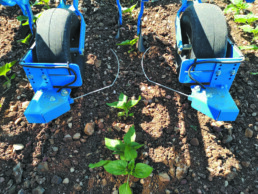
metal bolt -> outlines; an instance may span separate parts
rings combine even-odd
[[[198,85],[194,87],[194,89],[196,92],[200,92],[201,88],[202,87]]]
[[[31,75],[28,75],[29,80],[30,79],[33,79],[33,75],[29,74]]]
[[[216,73],[217,76],[221,75],[221,70],[218,70]]]
[[[56,100],[54,96],[51,96],[50,98],[50,102],[51,100],[52,102]]]
[[[233,69],[231,72],[231,75],[235,75],[236,73],[235,69],[234,71]]]
[[[66,89],[62,89],[61,92],[62,97],[63,96],[67,96],[69,93]]]

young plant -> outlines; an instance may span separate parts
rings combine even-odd
[[[44,5],[44,8],[50,9],[49,5],[49,1],[51,0],[36,0],[34,4],[31,6],[38,5]]]
[[[0,67],[0,76],[3,76],[8,80],[2,85],[5,86],[8,88],[10,88],[11,84],[11,80],[14,79],[15,79],[16,75],[17,74],[13,74],[10,79],[8,78],[7,74],[11,69],[12,66],[16,64],[17,61],[13,61],[9,63],[7,63],[4,65]]]
[[[252,41],[258,40],[258,26],[256,26],[256,28],[253,27],[249,25],[244,25],[240,27],[244,32],[251,33],[253,34],[253,38]]]
[[[32,37],[32,34],[27,35],[24,39],[17,40],[18,43],[21,43],[29,45],[31,37]]]
[[[254,13],[250,13],[246,15],[235,15],[234,17],[234,21],[237,23],[248,23],[250,25],[258,20],[258,16],[253,14]]]
[[[134,47],[132,46],[136,44],[139,38],[139,37],[136,38],[131,40],[127,40],[120,43],[115,44],[121,46],[130,46],[130,50],[127,52],[130,53],[135,49],[131,48]]]
[[[118,101],[111,103],[106,103],[108,106],[120,109],[124,110],[123,111],[118,113],[119,118],[120,117],[123,116],[129,117],[127,116],[132,116],[135,114],[133,113],[128,114],[130,109],[134,106],[141,100],[141,96],[138,97],[138,100],[129,100],[128,102],[128,96],[127,96],[122,93],[120,93],[119,97],[119,101]]]
[[[252,72],[249,74],[254,75],[258,75],[258,72]]]
[[[242,50],[258,50],[258,46],[254,45],[248,45],[246,46],[240,46],[238,47]]]
[[[225,13],[229,13],[234,12],[232,13],[239,14],[243,12],[243,11],[252,7],[252,5],[248,3],[246,3],[242,0],[231,0],[231,4],[227,5],[227,6],[224,10]]]
[[[133,125],[125,135],[124,138],[124,143],[120,140],[105,138],[105,143],[106,147],[115,152],[112,154],[117,154],[120,156],[120,160],[113,161],[107,160],[103,160],[97,163],[93,164],[89,164],[89,168],[94,168],[98,167],[103,166],[106,171],[114,175],[128,175],[127,180],[127,182],[119,186],[119,193],[122,194],[132,194],[132,191],[129,185],[129,181],[130,175],[131,175],[137,178],[145,178],[149,176],[152,172],[153,168],[146,164],[142,163],[136,163],[135,165],[135,160],[137,157],[137,149],[143,146],[143,145],[136,142],[135,141],[136,136],[134,127]]]
[[[135,8],[137,4],[136,2],[136,4],[128,8],[127,7],[123,8],[122,9],[122,13],[130,13],[131,16],[132,14],[132,13]]]

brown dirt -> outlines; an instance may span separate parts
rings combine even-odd
[[[135,49],[132,53],[128,54],[129,47],[116,46],[116,43],[135,38],[139,3],[131,18],[129,14],[125,15],[120,40],[114,40],[117,26],[115,1],[92,1],[86,0],[81,3],[87,25],[85,53],[87,59],[85,77],[83,86],[77,89],[72,94],[72,98],[110,84],[113,80],[117,71],[116,61],[109,49],[114,49],[120,59],[121,73],[114,87],[78,100],[71,107],[71,111],[47,124],[29,124],[24,115],[23,103],[31,100],[34,94],[22,68],[17,64],[12,69],[10,77],[14,71],[17,75],[9,90],[2,94],[6,90],[1,86],[5,79],[0,76],[0,102],[4,105],[0,109],[0,193],[5,193],[11,191],[9,186],[13,179],[14,194],[23,189],[27,194],[40,185],[45,189],[45,193],[113,193],[126,180],[126,176],[114,176],[105,172],[103,168],[89,169],[88,164],[97,162],[101,159],[116,159],[114,155],[104,145],[104,137],[121,139],[130,126],[134,124],[137,134],[137,141],[145,145],[139,150],[137,162],[144,162],[155,168],[151,176],[143,180],[131,178],[133,193],[258,193],[258,97],[257,76],[250,75],[250,72],[257,72],[258,53],[253,51],[243,51],[247,61],[242,63],[231,89],[231,94],[240,110],[240,114],[235,122],[217,122],[191,108],[190,103],[185,97],[147,82],[142,72],[140,64],[142,54]],[[143,19],[143,31],[146,47],[152,47],[145,59],[146,72],[151,79],[186,93],[191,91],[178,82],[178,75],[176,70],[175,47],[176,43],[174,21],[177,12],[181,5],[179,1],[171,0],[164,0],[153,3],[147,3]],[[22,13],[18,7],[6,7],[0,6],[0,64],[21,59],[29,47],[16,41],[26,36],[26,30],[21,29],[16,17]],[[117,118],[117,110],[109,108],[105,103],[116,101],[120,92],[137,99],[140,94],[143,99],[131,111],[135,114],[133,118],[123,119]],[[238,46],[249,44],[250,36],[246,36],[233,21],[232,16],[228,15],[227,20],[231,38]],[[17,183],[12,170],[19,161],[22,165],[23,171],[21,183]],[[85,123],[95,122],[95,133],[90,136],[84,135]],[[69,184],[52,184],[51,180],[55,174],[63,179],[69,178]],[[82,134],[80,140],[65,141],[64,136],[68,134],[72,136],[76,133]],[[167,182],[160,181],[159,173],[167,173],[171,180]],[[24,150],[13,152],[13,144],[24,144]],[[43,161],[49,165],[47,170],[38,170]],[[245,134],[247,128],[253,131],[252,138],[247,138]],[[227,4],[223,1],[215,1],[223,10]],[[252,12],[257,13],[258,5],[256,1]],[[123,6],[128,6],[133,4],[121,1]],[[59,151],[53,151],[53,147],[57,147]],[[233,138],[227,144],[227,138]],[[71,129],[67,123],[72,123]],[[76,170],[71,173],[71,167]],[[33,11],[39,12],[40,8]],[[40,179],[45,180],[40,184]]]

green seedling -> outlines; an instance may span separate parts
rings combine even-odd
[[[122,7],[122,11],[123,15],[125,13],[130,13],[131,16],[132,14],[132,13],[135,8],[137,4],[136,2],[136,4],[128,8],[127,7],[123,8]]]
[[[135,114],[133,113],[128,114],[130,109],[134,106],[141,100],[141,96],[138,97],[138,100],[129,100],[128,102],[128,96],[127,96],[122,93],[120,93],[119,97],[119,101],[118,101],[111,103],[106,103],[108,106],[120,109],[124,110],[123,111],[118,113],[119,118],[120,117],[123,116],[129,117],[127,116],[132,116]]]
[[[139,37],[136,38],[131,40],[127,40],[120,43],[118,43],[115,45],[122,46],[130,46],[130,50],[127,52],[129,53],[133,51],[135,49],[131,48],[134,47],[132,46],[136,44],[139,38]]]
[[[8,80],[2,85],[5,86],[8,88],[10,88],[11,84],[11,80],[15,79],[16,75],[17,74],[13,74],[10,79],[8,78],[7,74],[11,69],[12,66],[16,64],[17,61],[13,61],[9,63],[7,63],[4,65],[0,67],[0,76],[3,76]]]
[[[240,27],[244,32],[251,33],[253,34],[253,38],[252,41],[258,40],[258,26],[256,26],[256,28],[253,27],[249,25],[244,25]]]
[[[113,155],[114,154],[118,154],[120,156],[120,160],[113,161],[107,160],[103,160],[97,163],[93,164],[89,164],[89,168],[94,168],[98,167],[103,166],[105,170],[111,174],[116,175],[128,175],[126,183],[120,185],[119,189],[119,193],[122,194],[132,194],[132,191],[129,185],[129,181],[130,175],[131,175],[137,178],[146,178],[152,173],[153,169],[153,168],[146,164],[142,163],[136,163],[135,165],[135,160],[137,157],[137,149],[143,146],[143,145],[136,142],[135,143],[136,136],[135,129],[133,125],[125,135],[124,138],[124,143],[120,140],[105,138],[105,144],[108,149],[114,151]]]
[[[248,45],[246,46],[240,46],[238,47],[242,50],[258,50],[258,46],[254,45]]]
[[[189,126],[196,131],[197,131],[197,126],[191,125]]]
[[[30,41],[30,39],[32,36],[32,34],[28,34],[30,35],[26,35],[28,36],[23,39],[16,41],[19,43],[21,43],[29,45]]]
[[[224,12],[228,14],[229,13],[239,14],[243,12],[243,11],[248,9],[252,7],[252,5],[243,1],[244,0],[231,0],[231,4],[227,5],[227,6],[224,10]]]
[[[252,72],[249,74],[254,75],[258,75],[258,72]]]
[[[22,26],[30,25],[29,24],[28,17],[26,16],[17,16],[17,20],[21,22]],[[34,23],[38,20],[36,19],[39,19],[43,12],[41,12],[39,13],[34,16],[33,17],[33,21]]]
[[[40,5],[44,5],[44,8],[50,9],[49,5],[49,1],[51,0],[36,0],[34,4],[31,6]]]
[[[258,20],[258,16],[253,14],[254,13],[249,13],[251,14],[243,15],[235,15],[234,17],[234,21],[237,23],[248,23],[249,25],[253,23]]]

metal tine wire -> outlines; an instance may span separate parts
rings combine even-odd
[[[77,97],[73,98],[75,100],[86,96],[100,91],[111,87],[114,85],[119,75],[120,67],[120,65],[118,57],[115,52],[111,49],[110,50],[112,51],[116,58],[117,59],[118,69],[116,77],[112,83],[111,85],[98,89],[82,95]]]
[[[174,89],[168,87],[153,81],[149,79],[145,72],[144,68],[144,64],[143,62],[145,54],[148,52],[151,47],[149,47],[144,53],[142,57],[141,64],[142,70],[144,74],[144,75],[148,81],[154,84],[162,87],[167,89],[178,93],[187,97],[189,96],[189,95]]]

